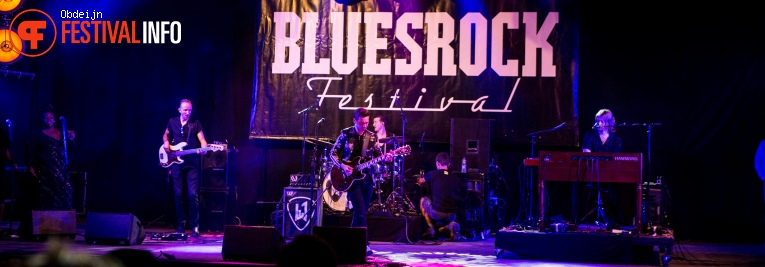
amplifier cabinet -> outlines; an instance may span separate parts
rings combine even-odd
[[[291,187],[284,187],[282,219],[282,233],[285,238],[289,239],[293,238],[296,234],[310,234],[310,226],[321,226],[322,210],[322,199],[318,192],[320,192],[318,187],[311,190],[311,188]]]

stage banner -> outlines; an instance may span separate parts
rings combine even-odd
[[[531,141],[528,134],[553,128],[566,122],[564,127],[539,135],[539,143],[554,145],[574,145],[578,144],[577,107],[577,74],[579,38],[579,1],[406,0],[262,0],[256,49],[257,53],[250,126],[250,138],[319,136],[334,138],[342,128],[352,125],[353,111],[359,107],[368,108],[372,115],[388,116],[387,134],[405,135],[410,140],[449,141],[450,118],[492,119],[492,144],[506,144]]]

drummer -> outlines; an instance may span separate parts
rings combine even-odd
[[[381,115],[377,115],[373,118],[373,122],[374,132],[376,133],[378,140],[388,137],[386,129],[386,127],[388,120],[387,116]],[[383,145],[383,152],[387,152],[385,143],[377,143]]]
[[[373,119],[373,126],[378,140],[385,139],[388,137],[386,127],[388,121],[388,117],[384,115],[376,115]],[[389,177],[388,169],[384,162],[379,162],[375,168],[375,175],[377,176],[375,180],[376,184],[380,180]],[[385,153],[389,151],[387,147],[387,142],[379,142],[377,143],[381,148],[382,152]]]

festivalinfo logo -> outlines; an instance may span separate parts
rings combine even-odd
[[[134,21],[120,20],[116,21],[104,20],[104,13],[94,10],[78,11],[63,10],[53,15],[58,15],[61,19],[59,26],[52,17],[44,11],[37,9],[28,9],[18,13],[10,23],[9,30],[16,29],[23,44],[14,44],[12,49],[20,54],[29,57],[38,57],[50,51],[57,42],[64,44],[154,44],[179,44],[182,39],[182,24],[178,21]]]

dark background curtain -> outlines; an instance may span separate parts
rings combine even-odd
[[[146,222],[167,214],[167,171],[157,165],[156,154],[167,119],[177,115],[178,100],[188,97],[194,102],[194,116],[202,121],[208,141],[227,141],[238,148],[237,203],[231,209],[246,225],[266,225],[275,206],[258,202],[278,201],[291,173],[300,172],[301,146],[300,141],[249,140],[249,126],[256,59],[255,51],[259,9],[257,1],[226,1],[208,5],[173,2],[139,1],[122,2],[54,1],[24,1],[24,8],[38,8],[53,14],[62,9],[98,9],[104,13],[104,20],[177,20],[183,24],[183,41],[176,45],[85,44],[58,44],[47,54],[38,58],[22,58],[7,69],[36,73],[35,78],[8,76],[0,78],[0,118],[14,121],[13,157],[20,162],[24,153],[22,142],[30,131],[38,127],[43,107],[50,103],[68,122],[68,128],[77,132],[77,151],[71,157],[72,170],[88,171],[88,211],[131,212]],[[753,6],[728,7],[716,4],[631,1],[616,3],[584,2],[581,6],[578,113],[581,133],[594,122],[594,113],[602,107],[613,110],[619,123],[663,123],[652,130],[652,177],[644,177],[650,181],[661,175],[669,188],[671,222],[678,238],[723,241],[763,241],[763,184],[754,171],[753,158],[759,141],[764,139],[756,118],[764,114],[765,46],[761,32],[765,25]],[[530,150],[529,142],[513,142],[493,147],[498,166],[503,169],[511,194],[508,198],[507,217],[513,218],[518,209],[518,166]],[[624,152],[647,152],[646,128],[634,127],[617,129],[625,141]],[[407,165],[417,169],[421,162],[431,162],[436,152],[448,151],[449,144],[433,142],[409,156]],[[575,150],[580,148],[541,146],[536,149]]]

